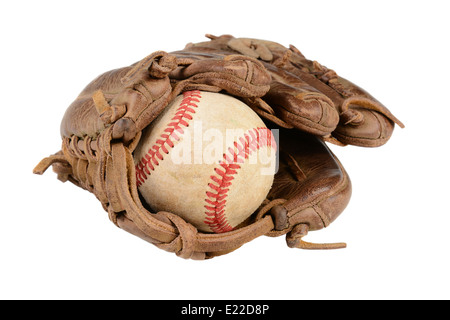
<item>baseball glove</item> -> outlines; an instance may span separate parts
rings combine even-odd
[[[345,243],[315,244],[306,242],[302,239],[309,231],[322,229],[334,221],[347,205],[351,194],[350,179],[339,161],[326,145],[324,140],[340,144],[353,144],[363,146],[376,146],[385,143],[392,133],[394,122],[402,125],[388,110],[364,91],[317,63],[307,60],[292,46],[288,49],[272,42],[248,39],[236,39],[230,36],[211,37],[211,42],[188,45],[184,50],[171,53],[158,51],[130,66],[106,72],[93,80],[67,109],[61,124],[62,146],[59,152],[42,160],[33,171],[42,175],[51,165],[61,181],[68,181],[93,193],[108,213],[110,220],[119,227],[159,247],[183,258],[204,259],[225,254],[262,235],[273,236],[285,235],[289,247],[312,249],[345,248]],[[190,89],[224,93],[242,100],[260,115],[270,129],[279,129],[279,168],[268,196],[253,215],[232,231],[216,234],[201,232],[180,217],[170,212],[151,212],[143,203],[136,185],[136,171],[133,159],[133,152],[139,142],[142,132],[177,95]]]

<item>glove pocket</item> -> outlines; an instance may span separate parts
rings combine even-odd
[[[327,227],[344,211],[350,200],[352,188],[350,178],[340,162],[323,141],[316,137],[297,130],[284,130],[280,131],[280,159],[279,170],[275,177],[273,186],[268,196],[268,200],[273,201],[280,198],[286,201],[272,210],[284,212],[287,217],[287,222],[282,230],[274,230],[268,235],[275,236],[287,234],[288,246],[310,249],[323,249],[342,248],[345,244],[309,244],[300,239],[310,231],[319,230]]]

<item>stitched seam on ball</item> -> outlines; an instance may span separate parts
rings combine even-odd
[[[180,137],[184,132],[183,127],[189,127],[189,121],[193,119],[192,114],[196,113],[195,107],[197,108],[201,98],[201,93],[198,89],[193,91],[188,91],[183,93],[183,98],[179,106],[171,120],[155,143],[147,152],[135,166],[137,187],[140,187],[146,180],[159,164],[164,158],[163,153],[168,154],[170,149],[174,147],[174,143],[172,140],[180,141]]]
[[[223,159],[220,161],[218,166],[214,168],[215,174],[210,176],[211,182],[207,184],[210,190],[206,192],[205,205],[205,213],[206,217],[204,223],[208,225],[213,232],[217,233],[221,233],[233,230],[233,228],[229,223],[225,214],[227,198],[230,186],[242,164],[253,153],[263,147],[271,147],[276,149],[276,144],[274,138],[270,129],[263,127],[260,127],[251,129],[236,141],[234,141],[234,148],[229,147],[226,153],[223,154]]]

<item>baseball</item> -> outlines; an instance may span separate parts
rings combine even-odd
[[[224,94],[200,91],[187,91],[177,97],[143,132],[140,140],[133,154],[135,165],[137,186],[140,194],[153,212],[166,211],[177,214],[203,232],[221,233],[233,230],[255,212],[266,197],[272,185],[276,168],[276,157],[277,145],[273,134],[255,112],[240,100]]]

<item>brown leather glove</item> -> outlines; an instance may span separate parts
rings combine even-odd
[[[131,66],[106,72],[90,83],[67,109],[61,124],[62,146],[61,151],[42,160],[34,169],[34,173],[41,174],[51,165],[61,181],[69,181],[95,194],[109,215],[110,220],[123,229],[183,258],[203,259],[225,254],[262,235],[275,236],[286,235],[288,246],[313,249],[340,248],[346,244],[310,244],[301,239],[310,230],[317,230],[328,226],[345,208],[350,198],[351,186],[347,173],[319,136],[328,136],[317,131],[305,130],[296,120],[303,107],[332,105],[333,101],[312,87],[307,90],[295,88],[285,94],[299,90],[306,94],[294,96],[301,102],[285,107],[295,113],[293,120],[279,109],[280,99],[285,93],[282,88],[277,95],[275,79],[280,83],[283,78],[274,74],[275,65],[266,64],[253,57],[214,48],[198,49],[194,52],[182,51],[172,53],[156,52]],[[202,233],[175,214],[167,212],[151,212],[142,204],[136,184],[135,168],[132,154],[141,136],[141,131],[148,126],[175,97],[182,92],[193,89],[225,93],[241,99],[256,110],[266,121],[269,128],[280,129],[279,148],[280,152],[279,169],[267,198],[253,215],[234,230],[219,234]],[[292,78],[289,72],[280,69],[276,72]],[[270,50],[258,49],[266,59]],[[329,121],[316,121],[315,127]],[[310,102],[307,95],[316,95]],[[322,126],[332,128],[330,124]]]

